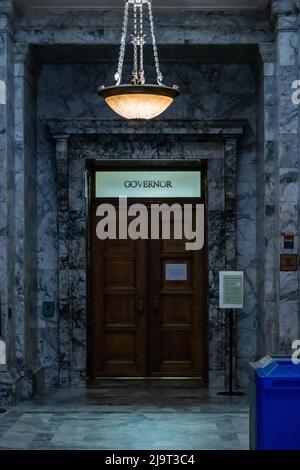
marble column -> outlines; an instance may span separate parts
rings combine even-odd
[[[258,326],[257,345],[257,351],[258,357],[278,352],[278,299],[279,279],[278,270],[279,258],[278,235],[278,190],[279,175],[277,161],[276,124],[276,45],[269,43],[260,43],[259,48],[257,108],[257,230],[257,259],[258,266],[257,270],[258,292],[258,313],[257,322]]]
[[[71,337],[72,321],[70,305],[70,296],[69,245],[69,233],[70,229],[69,218],[69,179],[68,156],[68,135],[53,135],[56,142],[56,159],[57,171],[58,193],[58,238],[59,288],[58,310],[59,314],[58,326],[59,332],[59,385],[62,387],[67,387],[71,385],[71,372],[72,356]]]
[[[237,163],[237,139],[231,136],[224,139],[224,154],[225,158],[224,162],[225,168],[225,230],[226,234],[225,241],[225,270],[230,271],[236,270],[236,207]],[[226,362],[225,376],[226,382],[228,381],[229,363],[229,320],[228,311],[224,311],[225,336]],[[237,316],[235,313],[234,332],[234,345],[233,354],[234,376],[236,378],[235,368],[236,370],[236,352]]]
[[[0,4],[0,307],[1,334],[6,343],[8,366],[1,366],[0,375],[0,403],[12,404],[16,398],[12,379],[8,370],[12,368],[15,362],[14,345],[14,295],[13,291],[14,277],[14,188],[13,180],[14,168],[14,138],[13,131],[14,127],[13,84],[13,29],[12,25],[13,19],[13,2],[9,0],[2,0]]]
[[[220,169],[220,164],[218,160],[208,162],[208,178],[212,183],[215,179],[216,171],[220,172],[222,183],[218,190],[222,190],[222,198],[215,198],[220,203],[212,202],[209,198],[208,205],[209,214],[208,233],[211,234],[215,231],[218,242],[217,244],[215,237],[208,237],[209,254],[209,282],[210,288],[208,293],[209,311],[209,329],[210,333],[209,350],[210,365],[209,376],[210,386],[222,389],[228,382],[229,360],[229,338],[228,319],[227,310],[219,310],[219,293],[218,289],[219,277],[219,271],[236,269],[236,220],[237,168],[237,145],[239,136],[233,135],[226,135],[224,138],[224,158]],[[210,192],[213,200],[214,196],[212,186]],[[234,365],[236,361],[236,355],[234,350]]]
[[[26,197],[25,175],[24,171],[25,167],[25,142],[24,119],[25,105],[24,100],[25,88],[24,86],[26,62],[28,54],[28,46],[16,44],[15,47],[15,66],[14,73],[15,95],[15,186],[18,196],[15,201],[15,245],[16,255],[15,274],[16,278],[15,293],[15,310],[16,334],[15,341],[16,355],[16,366],[19,374],[23,375],[25,360],[25,317],[26,315],[25,308],[25,222],[24,205]]]
[[[236,270],[236,200],[237,156],[237,138],[228,137],[224,139],[225,169],[225,201],[226,223],[226,245],[225,249],[226,257],[226,270]]]
[[[36,377],[40,370],[37,349],[37,245],[36,237],[37,229],[36,200],[36,135],[35,130],[36,120],[35,101],[36,91],[33,62],[28,44],[16,44],[15,45],[14,79],[15,95],[15,189],[16,193],[15,206],[15,251],[16,255],[15,266],[15,335],[16,367],[19,377],[21,393],[25,398],[30,397],[34,392]]]
[[[1,334],[6,337],[7,309],[7,291],[8,285],[7,280],[8,258],[7,254],[8,246],[8,205],[7,192],[9,165],[13,151],[13,141],[10,126],[13,120],[13,111],[10,100],[12,91],[11,87],[12,71],[10,65],[13,56],[12,41],[12,32],[11,23],[13,11],[11,2],[3,2],[0,6],[0,291],[1,313]]]
[[[278,2],[273,2],[273,12],[276,22],[276,58],[277,100],[276,133],[278,166],[279,170],[279,180],[277,189],[278,201],[278,239],[277,243],[278,249],[281,253],[298,253],[299,243],[299,117],[299,108],[292,103],[292,82],[299,78],[299,11],[297,7],[297,2],[292,1]],[[282,353],[290,354],[292,341],[299,338],[299,268],[297,272],[279,272],[278,306],[279,350]],[[285,250],[283,244],[283,233],[295,235],[295,245],[293,250]]]

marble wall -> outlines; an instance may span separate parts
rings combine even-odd
[[[280,272],[280,253],[295,254],[299,253],[299,121],[299,108],[291,102],[292,84],[299,72],[299,2],[285,2],[275,1],[272,5],[273,20],[276,25],[276,34],[273,43],[260,45],[261,64],[259,74],[258,95],[258,169],[257,173],[258,189],[258,216],[257,220],[258,260],[259,306],[258,355],[282,352],[290,355],[292,342],[299,337],[299,271],[291,272]],[[294,235],[295,245],[293,250],[284,250],[283,237],[284,233]]]
[[[83,120],[108,120],[113,127],[115,117],[95,94],[96,85],[112,82],[116,49],[119,40],[121,12],[100,12],[37,10],[22,15],[14,14],[11,0],[2,0],[0,6],[0,87],[6,91],[0,100],[0,284],[2,332],[7,344],[9,366],[0,371],[0,398],[13,401],[15,394],[29,397],[39,376],[47,385],[68,385],[83,382],[84,366],[85,331],[79,315],[70,316],[70,308],[79,313],[84,298],[85,268],[84,233],[75,231],[77,226],[84,227],[83,158],[181,158],[208,159],[209,201],[210,223],[222,234],[224,230],[224,187],[226,183],[226,154],[229,162],[235,144],[230,139],[220,144],[218,138],[206,139],[193,135],[183,141],[173,136],[166,139],[167,127],[161,126],[161,135],[132,137],[129,124],[115,139],[72,137],[50,135],[49,120],[57,119],[75,126]],[[298,79],[300,59],[299,0],[273,0],[269,11],[236,13],[176,11],[171,17],[168,11],[156,10],[156,25],[163,58],[162,70],[170,84],[177,83],[183,94],[165,114],[162,122],[199,120],[246,121],[245,133],[238,139],[236,189],[236,227],[234,248],[228,238],[219,243],[212,239],[209,250],[211,258],[245,271],[246,288],[245,307],[237,316],[236,349],[237,383],[243,385],[247,383],[248,362],[258,356],[273,352],[289,352],[291,341],[300,335],[299,306],[299,272],[279,273],[279,258],[283,232],[294,233],[296,242],[294,253],[299,253],[299,108],[291,103],[291,81]],[[223,317],[216,308],[217,299],[211,296],[210,354],[215,383],[224,379],[224,349],[226,342]],[[216,263],[210,267],[211,292],[218,287],[215,283],[218,267]],[[72,300],[69,305],[61,289],[65,284],[73,289]],[[54,315],[49,317],[43,310],[44,302],[54,302]],[[226,246],[236,257],[226,260]],[[72,229],[76,236],[70,240],[65,235]],[[65,174],[64,165],[68,163],[70,172]],[[68,331],[72,331],[72,348]]]
[[[278,259],[278,253],[276,243],[275,209],[276,205],[276,187],[278,183],[278,174],[276,158],[275,135],[274,131],[275,125],[275,57],[274,44],[261,46],[260,51],[262,57],[258,63],[257,80],[258,85],[257,102],[258,117],[257,122],[257,250],[258,254],[257,277],[259,287],[258,294],[258,325],[257,348],[259,356],[276,351],[278,343],[278,331],[277,316],[278,300],[276,295],[277,285],[277,272],[276,263]]]
[[[0,79],[2,83],[2,97],[0,105],[0,299],[1,321],[1,335],[7,339],[7,353],[10,358],[15,358],[15,323],[10,306],[14,305],[14,263],[15,259],[14,226],[14,107],[14,62],[13,58],[14,50],[12,31],[13,26],[12,22],[13,12],[11,2],[3,0],[0,10]],[[14,391],[12,386],[13,380],[7,366],[1,366],[0,373],[0,401],[11,403],[15,400]]]
[[[248,121],[247,129],[239,143],[237,169],[237,268],[245,270],[246,280],[245,308],[238,318],[237,353],[240,382],[245,384],[247,363],[255,357],[256,331],[256,141],[256,87],[252,68],[248,65],[201,64],[196,62],[178,63],[163,62],[162,67],[170,82],[179,84],[182,94],[172,108],[162,116],[167,120],[204,119]],[[103,83],[112,77],[114,70],[113,63],[102,63],[98,65],[43,65],[38,84],[38,187],[44,189],[38,192],[38,243],[39,287],[38,292],[40,357],[50,383],[56,383],[58,366],[67,359],[59,351],[57,329],[59,325],[59,307],[56,300],[59,296],[57,255],[60,243],[64,243],[57,232],[57,219],[60,214],[58,209],[54,142],[47,130],[47,122],[51,119],[115,119],[114,115],[95,93],[95,84]],[[192,135],[189,142],[180,145],[174,137],[167,140],[162,127],[160,136],[154,138],[122,136],[113,139],[101,137],[100,143],[90,137],[84,146],[78,146],[86,158],[173,159],[184,158],[209,159],[209,208],[213,225],[221,227],[224,222],[224,202],[220,188],[224,182],[224,154],[219,143],[204,143]],[[76,220],[85,219],[85,209],[82,194],[84,190],[84,176],[83,167],[77,152],[71,149],[76,146],[71,140],[69,161],[70,175],[70,204]],[[79,253],[73,273],[85,293],[85,240],[76,238],[72,242],[71,253]],[[211,356],[212,363],[221,364],[224,359],[221,339],[224,334],[224,318],[220,314],[215,323],[215,331],[211,330],[214,346]],[[55,317],[49,320],[42,317],[42,302],[49,300],[56,302]],[[219,233],[220,247],[213,236],[210,251],[222,252],[222,237]],[[78,334],[83,342],[85,333],[78,328]],[[86,300],[83,293],[79,301]],[[77,226],[71,222],[75,232]],[[216,255],[214,262],[216,268]]]
[[[295,106],[291,99],[291,83],[299,76],[300,66],[300,40],[298,11],[295,6],[300,6],[296,1],[294,5],[274,5],[273,11],[277,18],[276,45],[276,71],[277,81],[276,100],[277,106],[276,139],[278,151],[278,184],[277,203],[279,232],[278,251],[283,252],[283,233],[295,234],[295,248],[289,253],[299,253],[299,178],[300,124],[299,107]],[[299,296],[299,271],[293,272],[280,272],[278,282],[278,301],[279,305],[278,316],[278,326],[279,346],[280,350],[288,354],[291,349],[291,344],[293,340],[300,337]]]

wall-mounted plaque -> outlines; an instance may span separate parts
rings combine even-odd
[[[243,309],[244,285],[244,273],[241,271],[226,271],[219,273],[219,304],[220,308],[225,309]]]
[[[289,271],[297,271],[298,267],[298,258],[296,254],[281,254],[280,257],[280,271],[286,272]]]
[[[188,277],[187,278],[188,275],[187,264],[175,264],[171,263],[173,264],[166,264],[165,267],[165,280],[168,281],[187,281]]]
[[[283,235],[284,245],[284,249],[287,250],[294,250],[294,235],[292,234],[285,234]]]

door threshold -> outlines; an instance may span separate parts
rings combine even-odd
[[[119,377],[108,377],[98,376],[91,379],[94,380],[203,380],[203,377],[194,376],[190,377],[140,377],[123,377],[125,376]]]

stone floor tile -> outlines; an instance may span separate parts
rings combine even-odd
[[[115,449],[149,450],[154,449],[186,450],[195,449],[245,449],[249,447],[248,426],[248,404],[246,395],[239,400],[226,397],[219,397],[214,390],[200,388],[196,381],[190,384],[182,381],[173,384],[157,382],[118,383],[111,380],[103,386],[81,389],[51,391],[36,399],[29,402],[23,402],[15,407],[10,407],[7,413],[0,416],[0,449],[62,449],[71,450],[80,449],[91,450],[102,449],[106,450]]]

